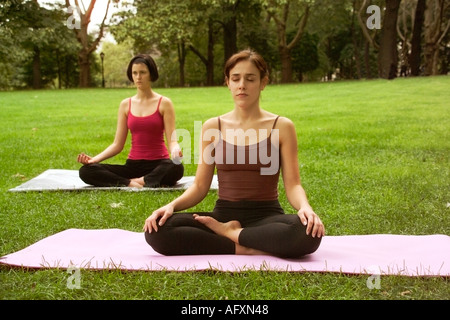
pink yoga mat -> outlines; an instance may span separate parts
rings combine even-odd
[[[93,269],[111,269],[156,271],[163,270],[174,271],[213,270],[235,272],[254,270],[297,272],[330,272],[354,274],[419,276],[450,276],[450,237],[446,235],[397,235],[381,234],[367,235],[325,236],[319,248],[316,252],[301,259],[284,259],[268,256],[211,255],[205,256],[164,256],[157,253],[146,243],[143,233],[117,229],[99,229],[93,230],[69,229],[43,239],[19,251],[0,258],[0,263],[13,266],[20,266],[32,268],[70,268]]]

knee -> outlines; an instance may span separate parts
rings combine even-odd
[[[184,168],[183,164],[179,163],[181,164],[175,165],[175,170],[174,168],[176,179],[177,181],[181,179],[183,177],[184,173]]]
[[[295,224],[291,226],[295,235],[292,240],[292,244],[291,251],[289,254],[290,258],[300,258],[306,255],[314,253],[319,247],[322,239],[321,237],[314,237],[310,234],[306,235],[306,228],[299,220],[299,224],[295,223]]]
[[[167,243],[167,238],[165,241],[161,236],[159,231],[150,233],[146,231],[144,234],[145,236],[146,242],[158,253],[164,255],[170,255],[170,253],[165,243]]]
[[[295,251],[295,255],[299,258],[309,254],[313,253],[319,248],[322,238],[317,237],[313,237],[309,234],[310,235],[306,235],[306,231],[302,230],[305,234],[305,236],[304,237],[300,237],[301,239],[297,241],[297,243]]]
[[[162,184],[170,186],[173,186],[183,177],[184,173],[184,168],[183,164],[172,164],[166,175],[164,177],[162,181]]]
[[[96,171],[96,164],[85,164],[87,165],[83,165],[79,170],[79,175],[80,179],[86,183],[90,184],[92,181],[92,176]]]

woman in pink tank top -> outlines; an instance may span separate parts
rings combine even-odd
[[[212,254],[267,254],[287,258],[297,258],[316,251],[325,233],[324,225],[310,205],[300,180],[297,149],[297,135],[293,122],[284,117],[280,117],[260,108],[259,102],[260,94],[268,82],[268,68],[263,58],[254,51],[245,50],[232,56],[225,65],[225,74],[226,82],[234,100],[234,109],[226,114],[207,120],[202,126],[202,149],[194,183],[184,193],[168,204],[154,211],[146,220],[143,227],[146,240],[157,252],[167,255]],[[219,182],[218,199],[212,212],[178,212],[195,206],[206,197],[216,168]],[[287,199],[297,214],[286,214],[278,201],[278,177],[281,172]]]
[[[136,85],[137,93],[132,97],[125,99],[120,103],[115,137],[113,143],[97,155],[92,157],[83,153],[79,154],[77,160],[83,165],[79,171],[79,176],[85,183],[100,187],[134,187],[138,188],[147,187],[173,186],[183,176],[184,168],[181,162],[182,154],[175,133],[175,112],[174,107],[170,99],[160,95],[152,90],[151,83],[157,80],[159,76],[156,64],[151,55],[139,54],[132,58],[128,66],[127,73],[128,79]],[[105,164],[101,162],[118,154],[123,150],[129,131],[131,135],[131,149],[125,164]],[[165,136],[168,146],[165,142],[164,137]]]

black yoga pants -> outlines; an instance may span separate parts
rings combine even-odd
[[[82,166],[79,170],[79,176],[85,183],[100,187],[110,187],[129,186],[130,179],[144,177],[145,187],[174,186],[177,181],[183,177],[184,171],[183,164],[175,164],[171,159],[149,160],[133,160],[127,159],[125,165],[96,163]]]
[[[306,227],[301,223],[297,214],[285,214],[278,201],[243,201],[233,202],[218,199],[212,213],[196,212],[200,215],[209,215],[221,222],[226,222],[232,220],[238,220],[243,228],[239,236],[239,244],[246,247],[260,250],[275,256],[286,258],[297,258],[315,252],[320,244],[321,238],[314,238],[310,235],[306,235]],[[158,230],[151,233],[145,232],[146,241],[156,251],[164,255],[191,255],[214,254],[235,254],[235,244],[232,240],[216,234],[207,227],[193,218],[193,212],[188,213],[174,213]]]

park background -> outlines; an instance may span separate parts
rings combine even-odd
[[[69,14],[64,0],[55,6],[35,1],[6,0],[0,4],[0,100],[2,133],[0,137],[0,256],[17,251],[43,238],[69,228],[119,228],[139,232],[149,212],[173,199],[179,192],[160,192],[143,197],[140,193],[101,192],[83,193],[49,192],[16,194],[7,191],[49,168],[77,169],[76,154],[82,151],[94,154],[112,142],[119,102],[136,92],[124,75],[129,59],[137,52],[148,52],[157,59],[162,79],[153,84],[158,92],[171,98],[177,110],[177,127],[192,130],[195,121],[203,120],[231,110],[232,100],[223,84],[222,67],[226,56],[239,49],[250,47],[262,52],[271,66],[271,83],[263,93],[261,103],[264,108],[292,119],[297,127],[301,176],[313,207],[320,213],[330,235],[387,233],[398,234],[448,234],[450,202],[448,198],[450,141],[449,136],[449,1],[343,1],[134,1],[134,5],[125,6],[125,2],[90,1],[79,1],[81,17],[79,30],[75,2],[67,3],[73,8]],[[366,286],[367,275],[272,272],[263,271],[235,273],[205,272],[162,272],[82,271],[82,289],[73,291],[67,287],[68,274],[63,270],[32,270],[0,266],[0,299],[104,299],[183,300],[226,299],[321,300],[330,299],[449,300],[448,277],[382,276],[380,290],[371,290]],[[369,4],[380,7],[380,29],[367,27],[373,12],[365,12]],[[212,190],[196,210],[211,210],[217,195]],[[109,162],[124,162],[127,154],[126,150]],[[195,175],[195,164],[186,165],[186,174]],[[288,47],[292,58],[283,61],[282,54]],[[417,17],[423,17],[420,32],[416,31]],[[90,11],[92,21],[81,28]],[[406,78],[400,71],[407,60]],[[282,206],[289,207],[285,197],[281,195]],[[104,32],[99,32],[105,15]],[[110,11],[101,11],[110,2]],[[412,58],[419,51],[418,60]]]
[[[87,1],[5,0],[0,5],[0,89],[99,87],[125,87],[130,85],[125,73],[128,61],[135,53],[151,53],[157,60],[162,78],[153,85],[163,87],[214,86],[223,84],[223,66],[226,59],[239,50],[249,47],[261,53],[270,65],[272,83],[281,83],[380,78],[393,79],[399,76],[427,76],[448,74],[450,64],[450,0],[253,0],[119,1],[115,0]]]

